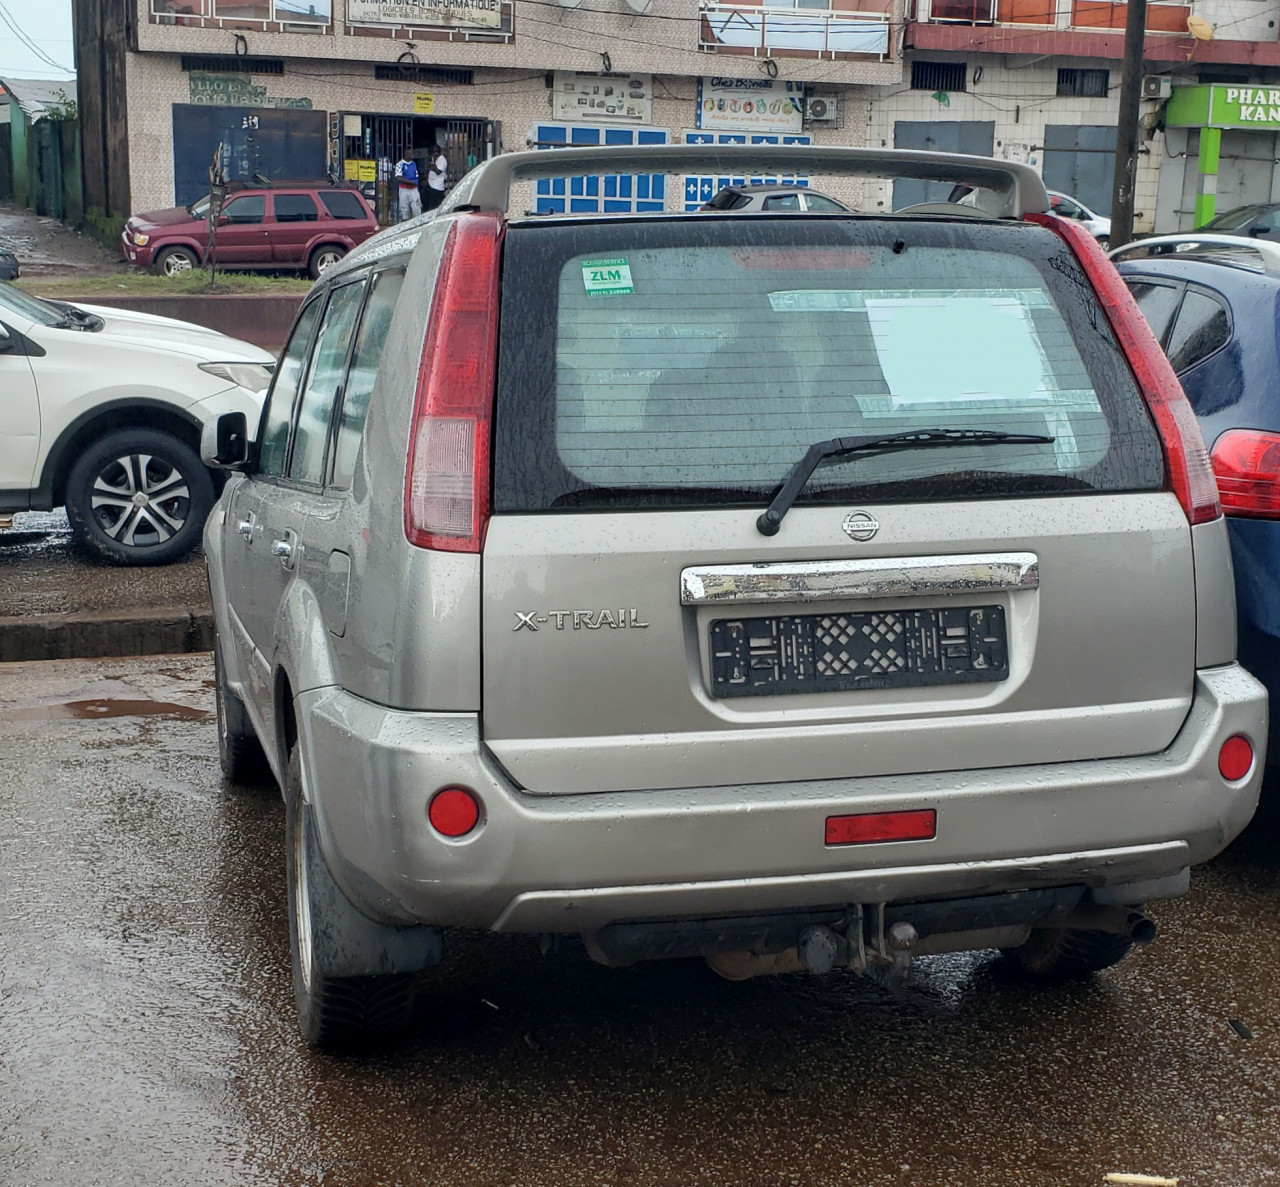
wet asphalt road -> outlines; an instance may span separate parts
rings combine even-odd
[[[91,612],[150,607],[182,606],[207,609],[208,589],[203,556],[198,550],[186,559],[162,569],[163,578],[158,580],[155,570],[148,567],[121,567],[96,560],[74,545],[64,510],[49,512],[31,512],[16,514],[12,529],[0,531],[0,617]]]
[[[344,1060],[310,1054],[293,1028],[284,907],[281,804],[273,794],[222,786],[217,766],[207,657],[0,666],[0,1184],[224,1184],[655,1185],[720,1184],[1085,1185],[1117,1170],[1180,1178],[1181,1184],[1241,1187],[1280,1181],[1280,827],[1265,820],[1195,879],[1190,897],[1153,909],[1163,931],[1157,943],[1084,987],[1044,990],[1019,984],[992,953],[919,961],[906,995],[895,997],[852,976],[775,978],[733,985],[688,962],[607,971],[571,947],[544,957],[532,941],[461,936],[441,968],[424,979],[415,1028],[402,1055]]]

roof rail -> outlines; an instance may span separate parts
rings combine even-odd
[[[619,173],[711,173],[733,175],[810,173],[881,178],[904,178],[965,184],[995,193],[996,199],[986,208],[996,217],[1016,217],[1049,210],[1045,188],[1039,174],[1027,165],[977,156],[923,151],[792,145],[659,145],[587,147],[526,151],[499,155],[476,166],[456,185],[438,211],[443,214],[462,209],[507,210],[512,182],[544,178]]]
[[[1256,270],[1270,276],[1280,276],[1280,245],[1247,237],[1209,233],[1200,234],[1192,232],[1151,237],[1133,241],[1108,253],[1108,257],[1114,262],[1121,262],[1122,258],[1132,253],[1141,251],[1148,255],[1193,256],[1206,262],[1237,264],[1249,262],[1227,257],[1251,253],[1257,257]],[[1152,252],[1156,248],[1166,250]]]

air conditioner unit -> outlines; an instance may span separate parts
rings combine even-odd
[[[1170,98],[1172,87],[1172,78],[1167,75],[1147,75],[1142,78],[1141,94],[1143,99],[1152,100],[1164,100]]]
[[[805,118],[811,122],[827,122],[836,120],[838,116],[838,102],[836,98],[831,96],[808,96],[805,101]]]

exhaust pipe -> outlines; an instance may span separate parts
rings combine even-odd
[[[1139,945],[1149,944],[1156,938],[1158,931],[1155,921],[1141,911],[1131,908],[1086,902],[1080,904],[1055,926],[1081,929],[1126,936]]]

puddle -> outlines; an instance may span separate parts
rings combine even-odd
[[[210,719],[212,714],[202,709],[180,704],[150,700],[110,699],[83,700],[10,710],[2,715],[9,721],[53,721],[73,719],[86,720],[146,716],[158,716],[176,720],[203,721]]]

